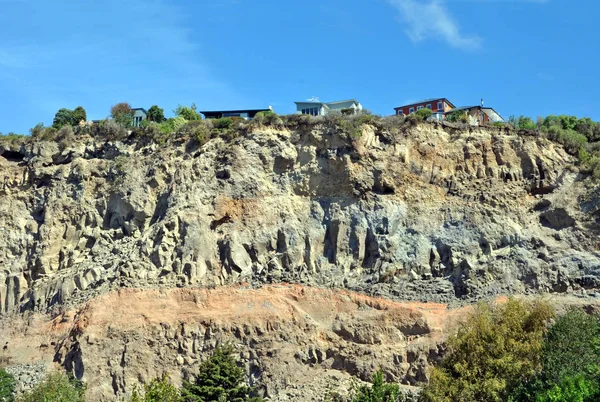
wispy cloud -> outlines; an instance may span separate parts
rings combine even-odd
[[[389,0],[387,1],[400,12],[402,21],[406,24],[406,33],[412,41],[419,42],[427,39],[440,38],[453,47],[468,50],[478,49],[481,45],[482,39],[476,35],[466,35],[462,33],[458,24],[443,2],[439,0]]]
[[[455,3],[464,2],[485,4],[486,3],[531,3],[540,4],[547,3],[551,0],[430,0],[387,0],[389,4],[396,8],[399,12],[401,17],[401,22],[406,25],[405,32],[413,42],[419,42],[430,39],[441,39],[451,46],[455,48],[466,50],[475,50],[481,47],[483,39],[475,34],[466,34],[462,32],[457,20],[450,12],[447,6],[448,3]]]

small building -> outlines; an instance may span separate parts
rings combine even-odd
[[[353,115],[363,110],[363,108],[357,100],[353,99],[331,102],[321,102],[316,99],[306,101],[296,102],[297,114],[306,114],[316,116],[323,116],[335,111],[341,112],[344,110],[351,110]]]
[[[417,111],[418,110],[425,108],[431,109],[433,113],[432,117],[437,119],[442,120],[446,112],[456,107],[455,105],[446,98],[430,98],[417,102],[401,106],[394,108],[396,115],[408,115]]]
[[[505,120],[492,108],[480,105],[478,106],[467,106],[455,108],[450,110],[445,113],[446,117],[451,114],[457,112],[461,112],[466,114],[470,125],[481,125],[489,123],[500,122],[505,122]]]
[[[147,110],[143,108],[132,108],[133,116],[132,128],[133,127],[140,127],[141,123],[143,120],[147,120]]]
[[[258,112],[264,112],[273,111],[273,109],[270,105],[268,108],[258,109],[250,109],[230,110],[202,111],[198,112],[203,115],[205,119],[216,119],[226,117],[239,117],[244,119],[249,120],[253,119]]]

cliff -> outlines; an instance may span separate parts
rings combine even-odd
[[[15,365],[53,358],[88,382],[91,395],[104,399],[125,395],[137,381],[161,374],[161,360],[177,382],[192,375],[203,353],[222,339],[238,341],[253,379],[265,395],[280,400],[300,400],[293,387],[322,369],[344,381],[351,375],[367,379],[373,369],[384,366],[388,378],[414,385],[427,379],[427,366],[440,357],[444,330],[461,305],[503,295],[549,293],[593,301],[600,286],[597,210],[599,204],[586,177],[561,146],[534,135],[495,128],[458,128],[439,125],[365,126],[356,140],[322,124],[293,129],[258,128],[230,140],[215,138],[200,147],[182,138],[166,145],[146,144],[142,141],[106,142],[85,136],[70,144],[29,141],[0,144],[0,299],[5,337],[15,344],[48,345],[35,353],[7,351]],[[32,332],[31,341],[18,338],[25,326]],[[429,310],[444,311],[443,318]]]

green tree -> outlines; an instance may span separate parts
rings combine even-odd
[[[464,402],[477,401],[506,401],[508,397],[521,383],[533,378],[539,365],[544,330],[549,319],[553,317],[553,310],[544,302],[528,303],[514,299],[510,299],[505,303],[493,306],[482,304],[478,305],[471,316],[459,326],[458,333],[448,340],[448,351],[440,366],[433,369],[429,384],[425,386],[421,397],[422,401],[448,402],[460,400]]]
[[[390,384],[386,382],[382,371],[378,370],[373,376],[371,385],[363,385],[358,388],[355,395],[351,399],[352,402],[401,402],[405,400],[404,396],[400,391],[398,384]]]
[[[196,111],[196,105],[192,103],[191,107],[184,106],[180,105],[173,111],[176,116],[180,116],[184,118],[185,120],[189,121],[200,120],[201,118],[200,114]]]
[[[121,102],[111,107],[111,115],[114,121],[126,128],[128,128],[132,125],[134,112],[129,104],[125,102]]]
[[[14,399],[15,382],[14,377],[3,369],[0,369],[0,402],[12,402]]]
[[[600,369],[600,320],[596,317],[579,310],[571,310],[566,314],[558,317],[555,323],[549,330],[545,337],[542,352],[542,363],[544,380],[551,383],[558,383],[563,377],[573,377],[580,374],[595,375]]]
[[[59,109],[55,115],[52,126],[57,129],[59,129],[65,125],[69,124],[70,125],[72,124],[73,118],[73,113],[70,109],[62,108],[60,109]]]
[[[537,402],[596,402],[600,400],[600,392],[598,382],[587,379],[582,375],[578,375],[574,377],[564,377],[556,384],[547,390],[540,391],[535,397],[535,399],[529,397],[529,400],[534,400]]]
[[[149,109],[147,113],[148,120],[154,122],[161,123],[166,120],[165,119],[164,114],[164,109],[161,108],[156,105],[152,105]]]
[[[221,401],[235,402],[254,401],[260,400],[249,396],[253,389],[245,384],[245,377],[243,369],[238,366],[232,355],[235,351],[231,345],[217,347],[208,360],[202,363],[197,377],[195,383],[184,382],[182,393],[182,399],[186,402],[198,402]]]
[[[521,387],[517,388],[512,399],[516,401],[526,400],[547,401],[600,401],[600,321],[598,317],[589,315],[579,310],[571,310],[565,314],[557,318],[544,337],[544,341],[541,351],[541,368],[536,377],[530,381],[524,381]]]
[[[77,106],[71,113],[71,120],[70,124],[73,126],[77,126],[82,121],[87,121],[87,115],[85,109],[81,106]]]
[[[169,375],[166,375],[161,378],[157,378],[144,386],[143,396],[136,390],[133,391],[131,402],[180,402],[181,398],[179,390],[170,383]]]
[[[433,112],[428,108],[423,108],[416,111],[416,115],[420,117],[424,120],[425,120],[432,116]]]
[[[21,397],[20,402],[85,402],[85,388],[81,382],[71,379],[64,373],[59,372],[50,374],[40,383]]]

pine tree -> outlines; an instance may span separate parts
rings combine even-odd
[[[182,399],[186,402],[205,402],[220,401],[235,402],[260,401],[260,398],[252,398],[248,395],[253,391],[253,388],[245,385],[245,377],[243,369],[239,367],[233,357],[234,349],[231,345],[227,345],[216,348],[210,358],[201,365],[198,376],[195,383],[185,382],[182,391]]]

